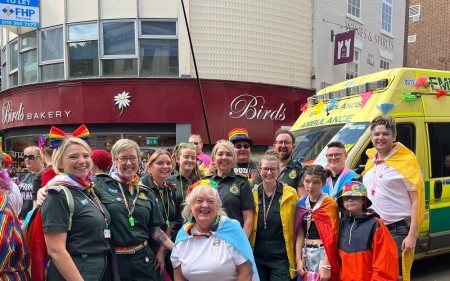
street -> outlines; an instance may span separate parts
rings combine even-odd
[[[419,260],[414,262],[412,270],[412,281],[439,281],[450,280],[450,268],[449,264],[450,254],[446,254],[448,255],[443,255],[427,259]]]

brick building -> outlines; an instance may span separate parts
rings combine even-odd
[[[443,70],[450,70],[450,31],[449,2],[448,0],[429,0],[425,1],[415,0],[407,0],[407,15],[406,19],[404,64],[408,67],[423,68]]]

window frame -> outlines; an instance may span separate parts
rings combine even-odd
[[[346,80],[349,80],[355,78],[359,76],[359,71],[361,51],[360,49],[355,48],[354,51],[354,56],[353,62],[347,63],[346,66],[346,70],[345,74],[346,76]],[[355,75],[350,78],[348,78],[349,71],[350,72]],[[354,71],[354,67],[356,66],[357,67],[356,71]]]
[[[360,20],[362,19],[361,12],[362,1],[360,0],[347,0],[347,16],[348,16],[355,19]],[[352,12],[353,8],[355,10],[355,14],[358,14],[359,16],[354,15]],[[349,10],[350,8],[350,12],[349,14]]]
[[[59,26],[55,26],[43,29],[40,29],[39,36],[38,41],[39,39],[38,45],[39,43],[39,59],[38,57],[39,62],[39,66],[50,64],[54,64],[63,63],[64,65],[64,50],[65,46],[64,37],[64,29],[63,25],[57,25]],[[45,31],[49,30],[53,30],[54,29],[61,29],[62,35],[62,46],[63,50],[61,59],[43,60],[42,58],[43,52],[43,48],[42,43],[43,45],[44,40],[42,40],[42,32]]]
[[[138,39],[138,25],[137,20],[102,20],[101,22],[100,20],[99,35],[99,39],[101,42],[100,51],[100,55],[99,59],[101,60],[108,59],[132,59],[130,58],[138,59],[139,56],[138,53],[139,44]],[[134,33],[134,54],[130,54],[110,55],[105,55],[105,47],[104,28],[104,24],[107,23],[133,23],[135,35]],[[99,63],[102,64],[104,63]]]
[[[393,1],[391,0],[382,0],[381,11],[381,31],[386,33],[388,34],[392,34],[393,22]],[[384,12],[384,8],[387,7],[387,9],[390,9],[390,14],[386,14]],[[385,24],[388,28],[389,27],[390,30],[385,29]],[[387,19],[384,18],[385,16],[386,15]]]
[[[20,35],[19,40],[19,85],[26,85],[36,83],[39,81],[39,53],[38,46],[39,42],[38,37],[38,31],[36,30],[37,31],[33,31]],[[21,67],[22,65],[22,58],[26,53],[33,52],[31,51],[36,51],[36,80],[28,83],[24,84],[24,75],[23,70],[24,72],[25,67]],[[36,45],[23,48],[22,49],[23,44],[22,43],[25,36],[30,37],[28,36],[35,32],[35,39]]]

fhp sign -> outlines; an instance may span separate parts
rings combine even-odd
[[[3,25],[20,26],[25,27],[40,28],[39,17],[39,0],[0,0],[0,24]]]
[[[334,65],[336,65],[346,63],[353,62],[354,46],[355,30],[352,30],[347,32],[338,34],[335,37],[334,60]]]

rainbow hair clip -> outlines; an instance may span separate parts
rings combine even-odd
[[[74,131],[71,135],[67,135],[64,131],[54,126],[51,127],[50,132],[48,136],[50,139],[53,148],[58,148],[61,144],[63,140],[70,137],[74,137],[82,139],[87,142],[88,142],[89,138],[89,131],[85,125],[83,124]]]
[[[44,148],[48,135],[44,134],[42,136],[41,134],[38,138],[38,146],[40,149]]]
[[[209,179],[203,179],[205,180],[200,180],[191,185],[188,189],[188,194],[189,194],[198,186],[209,186],[215,188],[217,191],[219,186],[218,183]]]

